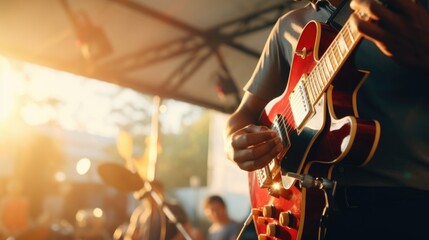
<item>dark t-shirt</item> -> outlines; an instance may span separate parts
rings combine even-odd
[[[360,118],[379,121],[381,126],[380,142],[372,160],[364,167],[347,167],[338,184],[353,186],[359,185],[366,186],[410,186],[429,190],[429,77],[424,74],[400,65],[381,53],[373,43],[364,39],[358,46],[354,59],[358,68],[370,72],[367,78],[359,90],[357,97],[357,107]],[[335,8],[324,1],[319,1],[316,8],[309,4],[303,8],[297,9],[286,14],[277,22],[269,37],[257,66],[250,80],[244,89],[259,97],[269,100],[282,94],[286,86],[294,47],[304,26],[311,20],[326,22]],[[429,8],[428,0],[424,0],[419,2]]]

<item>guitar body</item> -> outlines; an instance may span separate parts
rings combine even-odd
[[[278,170],[274,167],[267,167],[263,175],[269,176],[269,181],[261,184],[260,175],[257,171],[249,172],[249,181],[254,220],[258,235],[267,239],[308,239],[312,240],[323,239],[324,230],[323,221],[329,208],[329,192],[319,188],[302,188],[296,178],[289,177],[287,173],[309,174],[313,177],[331,179],[334,166],[338,163],[357,165],[365,165],[373,155],[377,146],[380,133],[379,123],[358,118],[355,98],[366,74],[356,70],[350,57],[335,70],[330,66],[318,67],[319,72],[314,73],[316,65],[320,63],[321,56],[327,51],[338,34],[328,26],[311,20],[306,26],[300,36],[293,59],[287,86],[283,94],[269,103],[264,110],[260,117],[260,123],[270,127],[278,132],[286,149],[278,159],[274,159],[270,165],[278,165]],[[302,117],[297,116],[299,107],[295,107],[296,99],[306,98],[306,95],[295,97],[300,89],[309,96],[308,105],[302,104],[311,110]],[[323,83],[327,82],[326,77],[319,77],[332,71],[332,79],[323,88],[305,79],[311,72],[317,78],[321,78]],[[314,89],[305,89],[313,86],[322,89],[318,95]],[[282,185],[280,190],[273,185]]]

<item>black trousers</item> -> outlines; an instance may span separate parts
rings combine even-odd
[[[328,221],[328,229],[326,235],[326,240],[407,240],[420,240],[429,239],[429,191],[425,191],[407,188],[383,188],[361,187],[342,187],[337,190],[334,200],[334,205],[331,209]]]

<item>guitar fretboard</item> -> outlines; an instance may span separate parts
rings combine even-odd
[[[363,37],[360,33],[350,27],[350,20],[348,20],[337,35],[307,78],[305,84],[310,102],[315,105],[319,98],[329,85],[337,72],[347,59],[359,41]]]

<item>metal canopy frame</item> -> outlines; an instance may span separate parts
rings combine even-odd
[[[112,60],[100,66],[103,69],[110,69],[105,73],[106,77],[111,76],[120,80],[121,84],[139,90],[148,89],[153,93],[170,97],[200,105],[197,101],[183,96],[178,96],[174,94],[174,89],[179,87],[190,78],[195,71],[211,56],[216,55],[220,68],[223,72],[224,85],[229,86],[227,90],[228,94],[232,94],[238,103],[240,96],[239,89],[230,73],[223,56],[219,49],[223,45],[231,47],[254,58],[259,58],[260,52],[254,50],[235,41],[236,38],[273,26],[278,19],[286,10],[291,8],[292,3],[289,1],[266,8],[235,20],[222,23],[209,29],[204,30],[198,29],[183,22],[134,1],[110,0],[145,15],[152,17],[157,20],[174,27],[187,32],[187,36],[139,50]],[[141,69],[149,67],[154,64],[169,60],[182,55],[189,56],[169,74],[168,79],[163,80],[163,94],[147,86],[137,86],[124,78],[125,73],[131,70]],[[224,112],[229,112],[233,109],[220,109],[215,106],[206,106],[206,107],[218,110]]]

